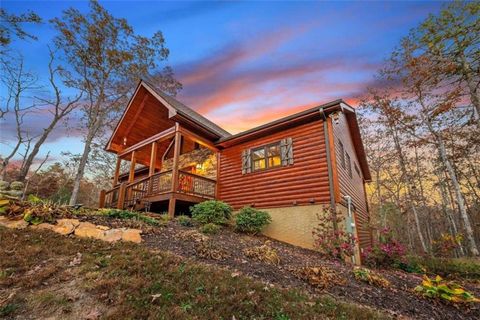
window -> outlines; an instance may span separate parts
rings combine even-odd
[[[345,153],[346,161],[347,168],[350,179],[351,178],[353,177],[352,172],[351,160],[349,154],[347,153]]]
[[[263,148],[258,148],[260,149],[252,150],[253,170],[255,171],[263,169],[267,168],[266,167],[265,153],[265,149]]]
[[[354,164],[354,168],[358,176],[361,177],[360,171],[355,161]]]
[[[340,161],[342,168],[346,169],[345,152],[344,147],[342,142],[339,139],[339,144],[340,152],[339,150],[340,157]]]
[[[253,171],[256,171],[264,169],[277,167],[281,166],[280,143],[276,143],[269,145],[263,146],[252,150]]]
[[[285,166],[293,164],[293,157],[292,138],[287,138],[274,143],[250,149],[246,149],[242,151],[242,174],[274,168]]]

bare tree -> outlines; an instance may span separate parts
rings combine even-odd
[[[50,59],[48,64],[49,76],[49,82],[53,91],[53,99],[48,99],[37,97],[38,99],[52,116],[49,124],[43,130],[36,140],[31,150],[25,154],[26,156],[19,173],[18,180],[23,181],[27,175],[42,146],[61,120],[67,116],[78,107],[78,103],[81,98],[81,93],[71,99],[69,99],[65,102],[63,102],[63,98],[61,90],[56,82],[56,77],[58,73],[62,72],[62,68],[54,65],[55,54],[50,48],[49,50]]]
[[[158,63],[168,58],[169,51],[165,46],[165,41],[161,32],[156,32],[151,39],[135,34],[132,28],[125,19],[115,18],[96,1],[90,1],[90,10],[86,15],[73,8],[65,10],[61,18],[56,18],[51,21],[58,33],[54,40],[58,49],[62,50],[69,65],[70,76],[66,84],[84,93],[86,101],[81,108],[85,133],[84,142],[85,143],[75,179],[70,204],[76,203],[81,181],[84,175],[94,140],[101,135],[108,129],[107,125],[112,119],[126,104],[126,98],[131,91],[135,82],[142,77],[147,77],[151,71],[155,70]],[[163,81],[156,83],[162,87],[162,82],[166,83],[165,89],[174,94],[180,85],[174,80],[170,69],[166,69],[163,75]]]
[[[11,122],[15,127],[15,135],[13,144],[9,153],[2,156],[1,163],[1,176],[4,181],[6,178],[7,168],[11,159],[17,154],[24,143],[29,143],[31,140],[23,125],[25,116],[35,107],[30,97],[26,96],[27,92],[38,89],[37,82],[37,77],[33,74],[25,70],[23,57],[20,54],[19,56],[8,60],[4,58],[0,60],[2,70],[1,79],[2,83],[6,90],[6,96],[5,100],[2,104],[0,117],[0,121],[5,121],[6,116],[13,118]],[[8,142],[6,141],[2,143],[7,146]]]

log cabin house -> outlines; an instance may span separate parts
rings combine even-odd
[[[145,81],[140,81],[124,113],[106,146],[106,150],[117,155],[116,167],[111,190],[101,192],[99,206],[125,209],[146,210],[154,212],[167,212],[171,216],[188,212],[189,206],[210,199],[217,199],[227,202],[236,210],[244,206],[252,206],[269,212],[273,221],[264,232],[267,236],[307,248],[313,247],[312,228],[317,225],[317,215],[322,213],[325,206],[332,207],[346,216],[347,224],[346,229],[358,238],[361,248],[370,246],[369,216],[364,184],[371,179],[357,121],[355,110],[342,100],[336,100],[277,120],[249,130],[233,135]]]

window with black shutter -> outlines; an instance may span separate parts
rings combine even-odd
[[[268,144],[250,149],[246,149],[242,151],[242,174],[276,168],[293,164],[293,145],[292,138],[286,138],[274,143]]]

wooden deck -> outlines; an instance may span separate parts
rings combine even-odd
[[[173,197],[179,200],[194,202],[199,202],[215,198],[216,186],[216,181],[205,177],[180,170],[178,172],[178,183],[172,184],[172,170],[162,172],[128,183],[120,184],[113,188],[105,192],[103,207],[125,209],[136,209],[143,208],[145,204],[169,199]],[[175,191],[172,187],[174,185],[178,186]]]

